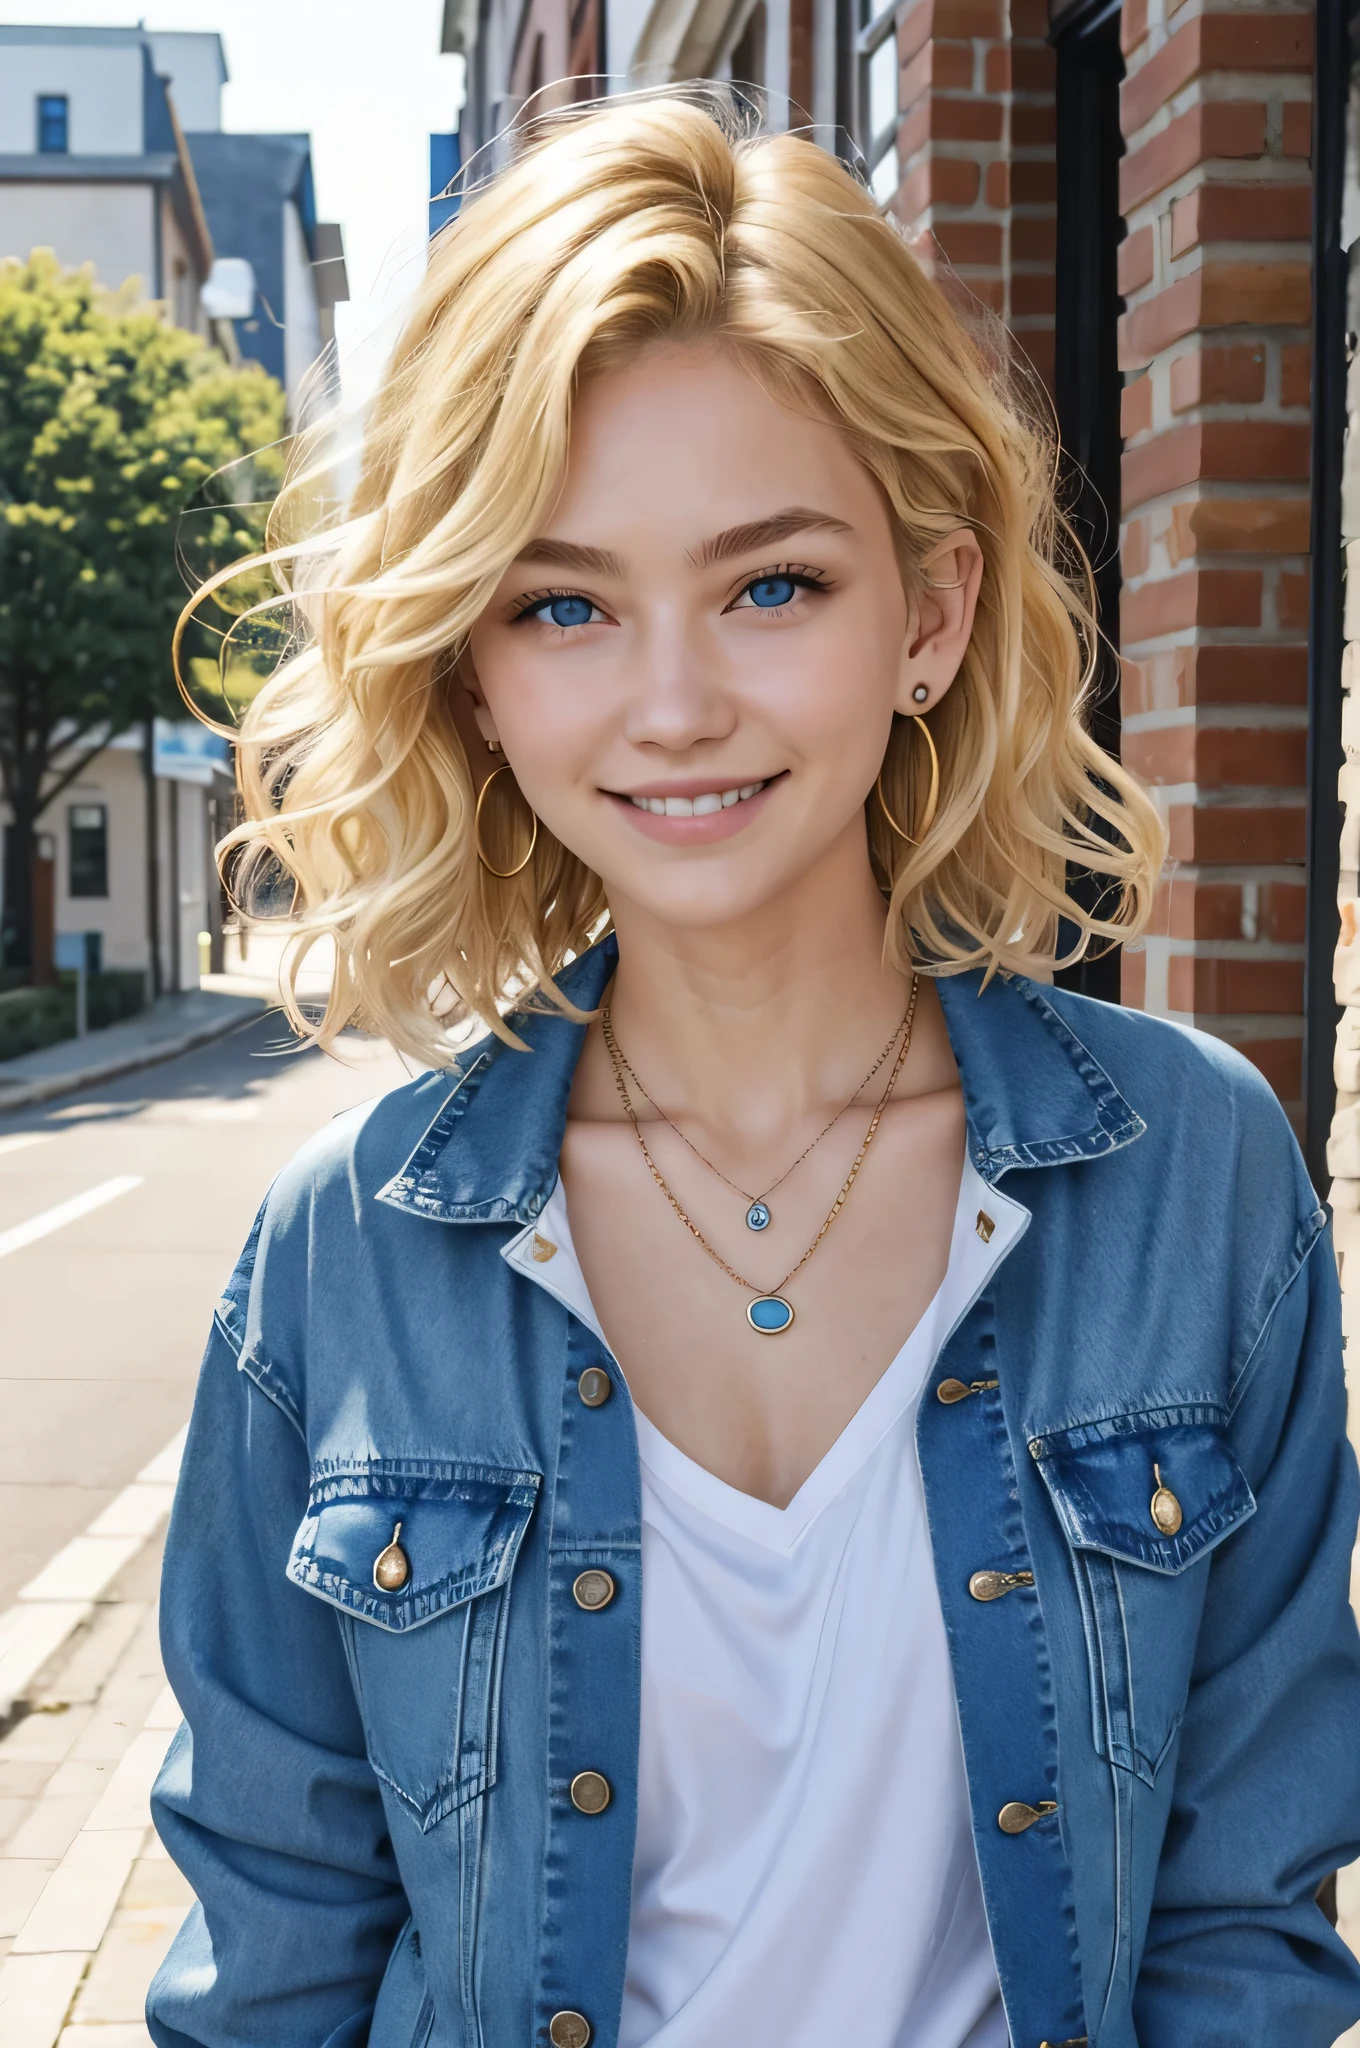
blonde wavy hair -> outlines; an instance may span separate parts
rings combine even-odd
[[[1083,722],[1098,655],[1089,570],[1055,508],[1053,441],[1014,401],[958,315],[865,190],[833,156],[794,134],[744,134],[716,96],[670,89],[539,122],[509,166],[471,196],[439,239],[366,429],[361,478],[344,522],[320,543],[272,546],[262,558],[295,584],[310,637],[260,688],[241,726],[237,763],[246,819],[224,844],[239,895],[280,866],[295,886],[289,998],[295,1026],[324,1044],[355,1019],[418,1058],[448,1060],[450,1024],[475,1019],[517,1044],[505,1013],[534,1001],[579,1015],[555,984],[562,965],[608,925],[602,881],[543,826],[523,872],[498,881],[476,859],[473,779],[454,719],[455,664],[506,568],[550,512],[563,477],[579,384],[660,341],[721,344],[781,401],[833,422],[887,495],[909,591],[929,550],[964,523],[975,531],[985,557],[975,628],[958,678],[930,719],[942,769],[939,809],[918,847],[893,835],[872,792],[865,804],[869,846],[889,908],[886,953],[899,966],[1051,973],[1060,915],[1078,929],[1074,952],[1134,935],[1146,920],[1163,846],[1156,811],[1131,777],[1093,742]],[[913,724],[896,718],[883,766],[882,789],[897,819],[922,818],[928,763]],[[337,970],[324,1018],[303,1018],[295,978],[310,946],[333,936]],[[1106,879],[1100,915],[1081,908],[1065,893],[1069,861]],[[489,844],[504,844],[503,777],[486,805]]]

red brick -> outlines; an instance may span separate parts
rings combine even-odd
[[[1153,417],[1153,392],[1151,379],[1145,375],[1124,386],[1121,396],[1121,434],[1128,440],[1151,430]]]
[[[1304,861],[1306,824],[1304,806],[1172,805],[1168,816],[1170,857],[1199,864],[1221,863],[1271,865]]]
[[[1302,1039],[1296,1038],[1274,1040],[1243,1040],[1235,1048],[1256,1067],[1284,1103],[1297,1102],[1302,1095]]]
[[[1122,84],[1121,93],[1121,125],[1126,136],[1134,134],[1182,87],[1202,72],[1217,69],[1237,73],[1311,73],[1314,27],[1310,14],[1241,12],[1199,15],[1176,33]]]
[[[1234,325],[1306,325],[1311,315],[1311,272],[1308,263],[1243,261],[1213,259],[1138,306],[1120,320],[1120,361],[1125,368],[1141,366],[1174,342],[1195,331]]]
[[[1311,153],[1312,123],[1312,110],[1309,102],[1287,101],[1283,109],[1282,136],[1282,153],[1285,157],[1307,159]]]
[[[1309,241],[1311,236],[1312,187],[1306,181],[1294,184],[1203,184],[1172,205],[1171,256],[1178,257],[1197,244],[1217,240]]]
[[[1119,247],[1117,254],[1117,279],[1119,292],[1124,295],[1132,294],[1151,281],[1154,274],[1154,239],[1150,224],[1129,235]]]
[[[1258,913],[1258,932],[1261,937],[1274,943],[1301,944],[1305,941],[1307,892],[1306,887],[1279,883],[1272,883],[1261,886]]]
[[[1194,481],[1289,480],[1308,478],[1310,458],[1310,429],[1307,425],[1257,421],[1207,421],[1180,425],[1127,452],[1123,459],[1123,509],[1127,512],[1155,497]]]
[[[1051,395],[1054,388],[1055,360],[1055,341],[1053,327],[1049,325],[1024,330],[1019,337],[1024,353]]]
[[[1032,41],[1041,41],[1047,38],[1050,27],[1048,0],[1011,0],[1009,15],[1012,38],[1023,38]]]
[[[1301,1011],[1303,990],[1303,963],[1277,960],[1224,959],[1173,954],[1168,963],[1168,999],[1170,1009],[1212,1015],[1251,1014],[1291,1014]]]
[[[1265,344],[1259,343],[1249,346],[1223,347],[1200,347],[1174,359],[1170,369],[1171,410],[1178,413],[1196,406],[1223,403],[1249,404],[1259,402],[1265,394]]]
[[[899,101],[903,110],[909,109],[921,95],[929,89],[969,91],[973,82],[973,47],[966,43],[950,43],[932,39],[926,43],[902,69],[899,88]]]
[[[950,141],[997,142],[1002,138],[1003,108],[1000,103],[977,98],[942,98],[932,94],[919,100],[903,120],[899,133],[899,151],[907,159],[928,140]]]
[[[1254,627],[1260,625],[1262,577],[1258,570],[1197,570],[1143,584],[1138,590],[1124,592],[1121,602],[1121,632],[1125,642],[1134,643],[1192,627]]]
[[[1013,272],[1011,279],[1011,312],[1018,318],[1052,316],[1055,308],[1055,283],[1053,272]]]
[[[1016,100],[1011,109],[1011,138],[1014,149],[1030,149],[1053,145],[1056,138],[1056,116],[1053,102],[1033,104]]]
[[[1178,696],[1182,703],[1304,705],[1307,700],[1307,645],[1256,645],[1204,645],[1179,650]]]
[[[1123,159],[1120,168],[1120,210],[1126,214],[1198,164],[1217,158],[1248,158],[1264,153],[1266,107],[1254,102],[1210,101],[1197,104]]]
[[[1173,563],[1202,553],[1307,554],[1309,545],[1311,507],[1308,497],[1229,498],[1211,496],[1173,507],[1168,546]]]
[[[1149,527],[1147,519],[1134,519],[1125,526],[1121,548],[1121,565],[1125,581],[1136,579],[1146,572],[1150,558]]]
[[[937,218],[934,227],[935,240],[950,261],[957,266],[999,266],[1002,258],[1002,228],[999,222]]]
[[[1304,731],[1177,724],[1124,734],[1123,760],[1150,787],[1194,783],[1203,791],[1242,787],[1301,788],[1305,774],[1306,735]]]
[[[1146,953],[1142,951],[1132,952],[1125,949],[1121,959],[1121,985],[1120,1002],[1122,1007],[1133,1009],[1144,1009],[1146,999]]]
[[[1018,215],[1011,220],[1011,248],[1012,260],[1019,263],[1044,263],[1052,266],[1056,255],[1056,217]]]
[[[1280,628],[1287,630],[1306,630],[1309,622],[1309,573],[1305,570],[1301,572],[1281,572],[1277,594],[1277,615]]]
[[[1034,94],[1054,91],[1056,81],[1056,62],[1054,49],[1045,42],[1032,45],[1011,43],[1010,49],[1013,89],[1018,92]]]
[[[1280,401],[1285,406],[1306,406],[1310,403],[1311,389],[1311,344],[1285,344],[1281,349]]]
[[[1056,162],[1050,160],[1022,160],[1010,166],[1009,187],[1015,204],[1019,206],[1051,204],[1056,201]],[[988,199],[991,204],[1005,204],[1006,200],[993,200],[991,172],[1005,167],[993,164],[988,171]]]
[[[984,88],[989,93],[1002,93],[1010,90],[1012,86],[1012,68],[1010,47],[1006,45],[996,45],[986,51],[984,65]]]
[[[1147,30],[1148,0],[1124,0],[1120,22],[1120,39],[1121,49],[1126,58],[1146,38]]]
[[[933,205],[966,207],[976,203],[980,184],[980,166],[971,159],[933,156],[912,168],[899,191],[899,210],[904,218],[912,219]]]
[[[976,36],[985,40],[1004,40],[1006,32],[1006,0],[918,0],[918,4],[907,9],[898,21],[898,46],[905,62],[931,37],[967,42]]]

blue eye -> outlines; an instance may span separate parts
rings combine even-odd
[[[572,594],[555,597],[543,607],[537,609],[541,617],[545,612],[548,619],[559,628],[577,627],[589,623],[595,607],[581,595]]]
[[[762,577],[748,586],[748,591],[754,606],[767,609],[782,607],[792,602],[797,587],[791,577],[784,575]]]

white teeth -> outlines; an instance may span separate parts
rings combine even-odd
[[[657,816],[685,817],[710,815],[724,808],[729,808],[761,791],[767,785],[762,780],[726,790],[704,793],[694,798],[633,796],[629,799],[633,806]]]

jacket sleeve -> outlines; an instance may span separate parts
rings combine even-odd
[[[169,1752],[152,1800],[158,1832],[198,1898],[148,1993],[147,2024],[157,2048],[362,2048],[387,1959],[407,1913],[375,1778],[370,1768],[336,1615],[285,1578],[285,1565],[308,1495],[307,1447],[291,1415],[238,1368],[229,1295],[204,1359],[167,1546],[162,1591],[162,1640],[166,1671],[185,1718]]]
[[[1137,2039],[1146,2048],[1328,2048],[1360,2015],[1360,1967],[1313,1902],[1321,1881],[1360,1855],[1360,1646],[1347,1592],[1357,1515],[1357,1466],[1346,1437],[1339,1291],[1329,1231],[1321,1233],[1277,1305],[1246,1368],[1232,1427],[1236,1452],[1258,1499],[1257,1515],[1214,1556],[1181,1742],[1174,1794],[1134,2006]]]

